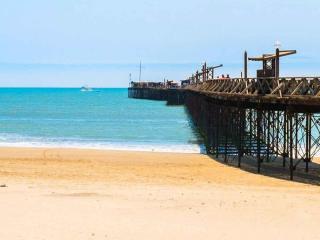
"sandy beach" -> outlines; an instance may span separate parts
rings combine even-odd
[[[320,239],[318,224],[320,213],[320,188],[314,185],[298,183],[255,174],[222,164],[205,155],[195,154],[183,154],[67,149],[13,148],[0,148],[0,185],[5,185],[0,188],[0,239],[60,239],[198,239]]]

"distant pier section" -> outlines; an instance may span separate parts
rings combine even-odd
[[[131,98],[145,99],[154,100],[158,100],[167,101],[167,105],[181,105],[185,103],[185,92],[178,84],[171,81],[166,81],[164,82],[131,82],[128,91],[128,96]]]
[[[182,80],[179,84],[172,81],[162,82],[131,82],[128,92],[129,97],[135,98],[167,101],[168,105],[179,104],[185,104],[195,124],[205,139],[208,153],[218,157],[224,156],[224,162],[235,161],[240,168],[244,157],[256,161],[257,170],[260,174],[262,164],[266,164],[270,162],[281,161],[283,168],[288,168],[291,180],[298,166],[304,164],[305,171],[309,173],[309,165],[312,160],[320,151],[320,77],[280,77],[280,57],[296,54],[296,50],[282,50],[276,49],[275,53],[265,54],[255,57],[249,57],[245,51],[244,55],[243,74],[237,78],[226,76],[215,77],[215,70],[223,65],[211,67],[204,64],[202,68],[186,80]],[[254,78],[248,77],[248,61],[256,61],[261,62],[262,68],[258,69]]]

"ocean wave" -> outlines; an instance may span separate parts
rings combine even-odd
[[[64,138],[53,138],[37,137],[23,136],[16,134],[0,134],[0,147],[27,147],[50,148],[70,148],[85,149],[110,150],[133,151],[162,152],[183,153],[205,153],[205,147],[201,144],[185,143],[187,144],[173,143],[169,144],[165,143],[139,142],[106,142],[96,139],[84,139],[73,137],[75,138],[62,139]]]
[[[0,117],[0,121],[20,121],[18,122],[25,121],[31,121],[33,122],[38,121],[59,122],[89,122],[110,123],[118,123],[119,121],[124,122],[130,122],[137,123],[135,122],[146,123],[155,123],[159,124],[163,122],[167,123],[188,124],[190,123],[190,120],[170,119],[156,119],[158,120],[150,119],[137,119],[123,118],[115,119],[117,118],[109,119],[102,119],[94,118],[96,119],[88,118],[44,118],[38,117],[40,118],[32,117],[28,118],[14,117]]]

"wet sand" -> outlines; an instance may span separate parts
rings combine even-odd
[[[303,184],[255,174],[224,165],[204,155],[196,154],[182,154],[68,149],[0,148],[0,185],[7,185],[0,188],[0,239],[140,239],[319,239],[318,222],[320,214],[320,187],[309,184]]]

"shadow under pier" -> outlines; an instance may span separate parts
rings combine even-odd
[[[320,186],[320,163],[319,159],[314,159],[316,160],[309,163],[309,170],[310,171],[306,172],[304,166],[298,164],[296,168],[294,173],[294,177],[292,181],[300,183],[308,184],[318,186]],[[286,180],[290,180],[290,175],[287,173],[290,171],[288,163],[284,167],[282,164],[282,158],[273,158],[269,161],[265,160],[261,163],[261,170],[259,174],[277,179]],[[257,163],[255,157],[245,156],[242,159],[241,170],[251,173],[257,174]],[[214,161],[217,161],[228,166],[238,168],[238,156],[236,155],[232,156],[228,156],[226,161],[225,156],[221,155],[218,157],[211,155],[208,156]]]

